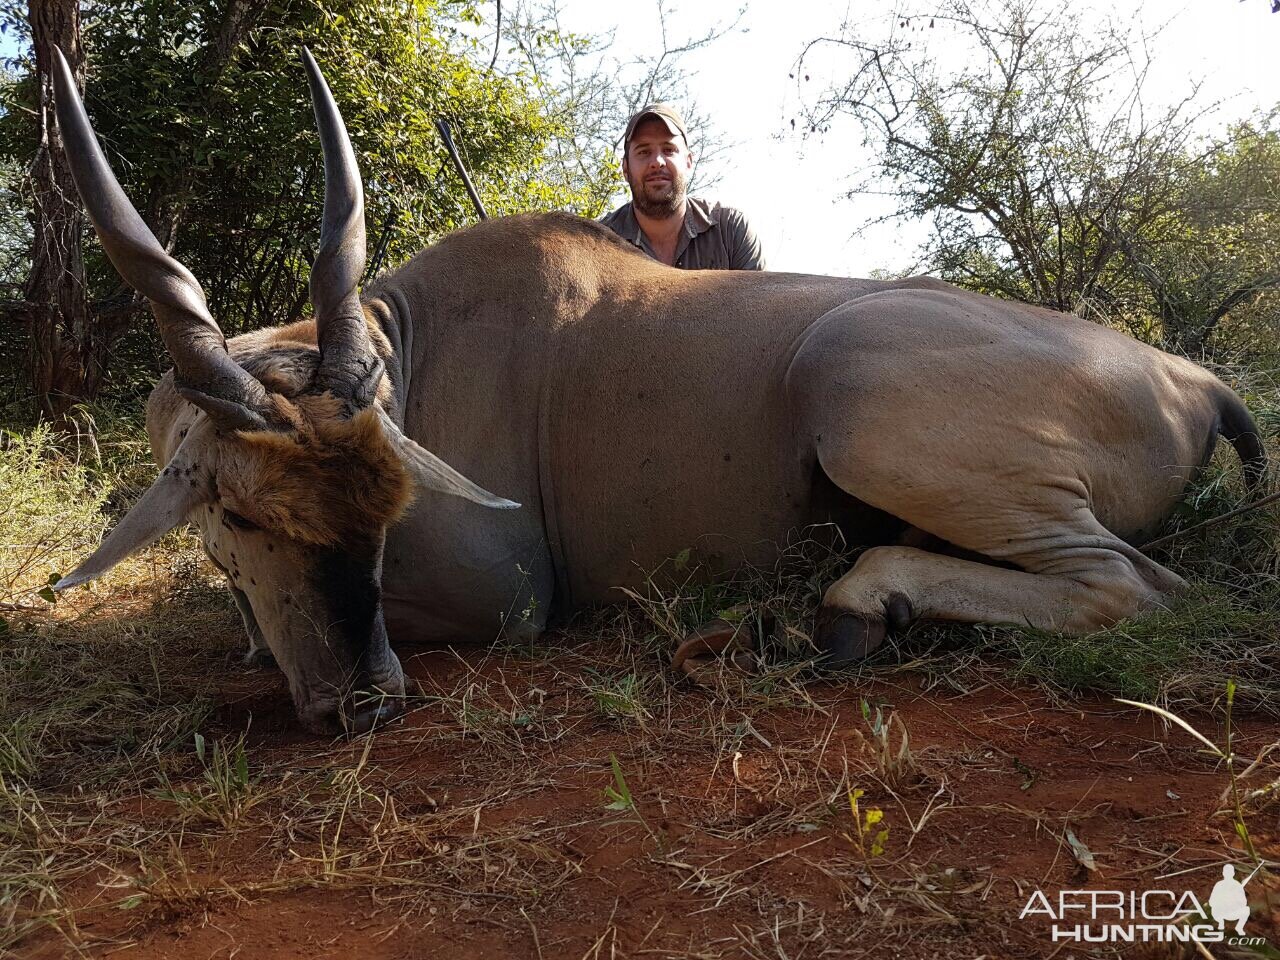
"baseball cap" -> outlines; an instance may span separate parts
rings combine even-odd
[[[631,117],[627,124],[623,140],[623,145],[625,149],[633,135],[637,126],[644,120],[651,117],[661,120],[673,136],[679,134],[687,142],[687,136],[684,121],[680,114],[672,105],[665,103],[652,103],[643,107]]]

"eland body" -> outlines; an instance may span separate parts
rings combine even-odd
[[[767,560],[793,529],[830,521],[872,547],[825,594],[814,641],[838,665],[873,650],[888,629],[916,618],[1020,623],[1078,633],[1164,603],[1182,581],[1133,547],[1158,530],[1222,435],[1234,443],[1255,483],[1265,463],[1251,417],[1234,393],[1201,367],[1072,316],[970,294],[929,278],[882,282],[789,274],[681,271],[651,261],[599,225],[557,213],[492,220],[450,236],[357,296],[365,251],[361,183],[339,114],[311,57],[305,57],[326,159],[326,200],[321,248],[310,280],[316,319],[223,341],[194,278],[162,251],[111,177],[62,61],[57,67],[58,111],[79,187],[106,250],[124,277],[151,300],[176,368],[152,392],[146,421],[162,475],[92,557],[58,586],[80,584],[187,519],[197,526],[212,560],[224,571],[253,641],[265,642],[286,674],[300,718],[314,729],[365,728],[395,713],[404,678],[387,640],[489,640],[501,629],[536,637],[551,613],[616,599],[664,559],[692,546],[725,566]]]

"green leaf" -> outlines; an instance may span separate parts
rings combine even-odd
[[[57,595],[50,586],[45,586],[38,591],[38,596],[45,600],[51,604],[56,604],[57,600]]]
[[[634,801],[619,763],[615,755],[611,753],[610,758],[614,781],[613,785],[606,786],[604,793],[609,802],[604,809],[617,811],[634,809]]]
[[[205,739],[203,735],[198,732],[194,732],[194,740],[197,757],[203,765],[205,758]]]
[[[889,830],[886,828],[878,832],[874,838],[871,845],[870,852],[871,856],[879,856],[884,853],[889,835]]]

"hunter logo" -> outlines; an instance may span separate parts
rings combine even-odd
[[[1242,882],[1236,879],[1235,866],[1228,864],[1223,867],[1221,880],[1216,883],[1205,905],[1189,890],[1158,889],[1145,891],[1093,890],[1062,890],[1052,900],[1039,890],[1032,893],[1019,916],[1020,920],[1042,917],[1051,922],[1050,935],[1055,942],[1072,941],[1091,943],[1168,943],[1181,942],[1259,945],[1266,943],[1263,937],[1249,937],[1244,928],[1251,912],[1244,887],[1253,877],[1253,872]]]

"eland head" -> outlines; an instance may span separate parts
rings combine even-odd
[[[405,435],[385,409],[392,390],[385,373],[386,340],[362,307],[357,288],[366,260],[363,194],[356,159],[336,104],[312,56],[303,51],[324,158],[325,196],[320,247],[309,279],[315,322],[281,330],[279,337],[233,356],[194,276],[164,250],[121,190],[96,140],[65,60],[58,51],[54,71],[58,121],[76,185],[108,257],[125,280],[149,300],[173,365],[172,400],[168,462],[152,485],[91,557],[56,585],[61,590],[89,581],[186,520],[195,523],[213,561],[225,571],[250,631],[257,629],[285,672],[300,719],[316,732],[363,731],[399,712],[405,683],[400,664],[389,646],[381,608],[381,562],[386,529],[402,515],[418,487],[455,495],[495,509],[519,506],[479,488]]]

